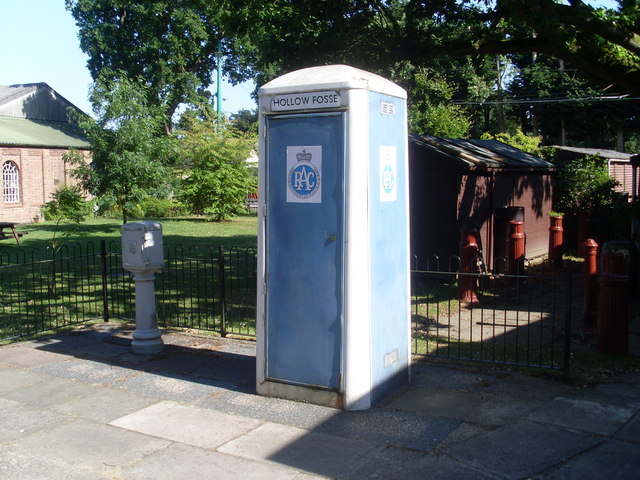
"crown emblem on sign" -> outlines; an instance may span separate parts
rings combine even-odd
[[[306,150],[303,150],[303,151],[296,154],[296,158],[298,162],[302,162],[303,161],[307,162],[311,162],[312,156],[311,152],[306,152]]]

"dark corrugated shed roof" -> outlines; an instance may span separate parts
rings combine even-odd
[[[483,168],[540,170],[548,170],[555,169],[555,164],[503,143],[496,140],[487,140],[473,139],[469,140],[459,139],[452,139],[440,137],[410,135],[410,141],[421,146],[445,155],[452,159],[465,164],[470,167]]]
[[[609,160],[630,160],[630,157],[634,155],[629,153],[620,152],[613,150],[594,148],[566,147],[568,146],[555,146],[550,146],[558,151],[570,152],[576,156],[597,155]]]

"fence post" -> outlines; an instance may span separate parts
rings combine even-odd
[[[475,231],[471,230],[463,230],[461,240],[459,247],[459,253],[461,262],[460,269],[460,273],[458,281],[458,292],[459,300],[463,302],[478,303],[476,277],[473,273],[473,260],[477,257],[478,251],[478,247],[476,240]]]
[[[566,267],[566,286],[565,309],[565,321],[563,367],[563,379],[564,383],[569,383],[570,377],[571,344],[572,316],[572,300],[573,278],[573,262],[568,259]]]
[[[218,246],[218,264],[219,272],[220,294],[221,322],[221,337],[227,337],[226,319],[226,298],[225,275],[225,255],[224,246]]]
[[[521,221],[513,220],[509,222],[510,226],[510,239],[509,248],[508,269],[509,275],[521,275],[524,269],[525,247],[525,236],[523,228],[523,222]]]
[[[597,347],[599,352],[622,355],[628,355],[628,289],[629,277],[626,271],[626,265],[627,257],[624,252],[603,252],[601,257],[602,263],[600,281],[601,287],[599,312],[597,321],[598,331]]]
[[[102,290],[103,312],[103,322],[109,322],[108,290],[107,289],[108,283],[107,278],[106,241],[101,239],[100,248],[102,283]]]
[[[596,285],[597,263],[597,252],[598,244],[592,239],[587,239],[584,243],[582,249],[584,253],[584,304],[583,325],[585,329],[595,329],[597,326],[597,304]]]
[[[548,257],[551,262],[552,262],[553,270],[558,270],[562,268],[562,258],[563,236],[563,216],[550,216],[549,238]]]

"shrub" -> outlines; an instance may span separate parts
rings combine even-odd
[[[162,199],[150,197],[139,203],[145,217],[156,218],[166,218],[178,216],[184,214],[185,210],[184,206],[174,199]]]
[[[42,208],[42,212],[47,220],[60,221],[70,221],[74,223],[81,223],[91,211],[91,205],[86,200],[79,188],[63,185],[51,195],[52,200],[46,203]]]

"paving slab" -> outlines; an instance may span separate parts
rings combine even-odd
[[[465,370],[449,365],[445,366],[429,363],[425,361],[411,366],[412,378],[412,385],[419,386],[457,391],[482,391],[489,392],[497,389],[501,379],[499,376],[489,374],[475,369]]]
[[[96,391],[99,387],[91,385],[81,382],[54,377],[50,377],[49,379],[29,385],[20,388],[3,394],[5,398],[13,400],[38,407],[47,407],[62,403],[74,398],[88,394]]]
[[[145,363],[145,370],[152,373],[156,373],[160,374],[165,373],[171,373],[188,374],[199,368],[201,366],[208,361],[207,357],[203,355],[177,353],[172,355],[166,355],[157,358]]]
[[[72,466],[60,460],[37,456],[14,447],[0,445],[0,478],[5,479],[36,480],[97,480],[110,478],[97,472],[75,467]]]
[[[110,425],[170,440],[200,447],[212,449],[261,425],[260,421],[192,406],[182,405],[175,402],[163,401],[145,408],[121,418],[111,421]]]
[[[511,424],[520,421],[530,413],[544,405],[545,401],[534,398],[527,399],[508,397],[495,394],[482,395],[483,401],[481,406],[473,411],[472,414],[467,417],[467,421],[495,427]]]
[[[466,419],[474,413],[484,402],[482,396],[471,392],[465,391],[447,390],[439,388],[427,387],[410,387],[401,392],[396,395],[385,404],[385,407],[420,414],[427,414],[431,416],[438,416],[462,420]]]
[[[52,412],[47,410],[41,410],[18,402],[2,399],[0,399],[0,442],[5,442],[12,441],[51,426],[70,421],[68,416],[61,413]]]
[[[322,475],[335,478],[356,470],[382,448],[366,441],[341,438],[335,436],[277,424],[266,423],[246,434],[222,446],[217,450],[230,455],[262,461],[266,461],[296,469],[316,475]]]
[[[221,380],[222,381],[255,386],[256,380],[256,364],[255,357],[250,357],[238,355],[231,355],[225,358],[217,358],[214,356],[205,356],[206,361],[201,363],[196,369],[192,371],[192,375],[199,377]]]
[[[67,355],[41,350],[20,344],[18,345],[13,345],[0,348],[0,364],[3,364],[21,368],[32,368],[51,363],[64,361],[70,359]]]
[[[38,373],[32,370],[18,369],[7,367],[0,367],[0,394],[14,390],[46,380],[49,376]]]
[[[190,403],[205,399],[207,396],[218,393],[225,389],[226,385],[217,385],[213,382],[203,379],[199,379],[188,377],[178,374],[171,376],[142,372],[135,376],[114,384],[114,386],[135,392],[168,400],[178,401]]]
[[[417,414],[380,408],[375,408],[370,410],[354,412],[350,411],[343,411],[316,427],[316,431],[353,439],[357,439],[416,450],[426,451],[435,447],[460,425],[460,421],[441,417]]]
[[[62,461],[76,468],[86,469],[109,475],[116,478],[120,478],[119,469],[148,455],[167,447],[170,443],[169,441],[148,436],[104,424],[79,419],[71,422],[45,429],[18,440],[13,443],[15,447],[39,457]]]
[[[634,415],[637,410],[574,397],[558,397],[528,416],[530,420],[603,435],[611,435],[624,426]]]
[[[586,454],[576,456],[560,466],[535,477],[541,480],[593,480],[612,479],[619,480],[637,480],[640,476],[640,448],[637,443],[635,444],[613,440],[608,440]]]
[[[431,454],[409,455],[414,452],[401,451],[399,452],[388,449],[380,455],[371,460],[347,477],[338,477],[356,480],[362,479],[391,480],[424,479],[449,480],[471,479],[476,480],[498,480],[499,477],[486,473],[449,458]]]
[[[543,471],[600,443],[603,439],[591,435],[576,433],[553,426],[542,425],[526,421],[499,428],[452,446],[444,451],[455,459],[486,472],[507,478],[524,478]]]
[[[508,376],[502,381],[497,384],[497,387],[493,393],[502,396],[525,400],[535,399],[541,401],[550,400],[558,396],[568,396],[573,392],[573,388],[562,383],[549,381],[543,378],[539,378],[513,372],[510,372]]]
[[[640,444],[640,413],[636,413],[636,415],[615,434],[615,438],[628,441],[633,442]]]
[[[130,369],[106,363],[85,359],[81,360],[75,359],[57,363],[51,363],[33,370],[34,371],[51,375],[62,378],[77,380],[86,383],[106,385],[126,378],[139,373]]]
[[[135,464],[122,469],[122,477],[131,480],[167,480],[184,479],[249,480],[299,480],[299,474],[294,470],[269,463],[255,461],[195,447],[190,447],[180,444],[174,444],[166,448],[144,458]]]
[[[83,396],[72,399],[52,407],[57,411],[73,416],[95,421],[107,423],[158,402],[157,398],[137,394],[121,389],[105,387]]]
[[[254,393],[248,393],[236,391],[223,391],[218,395],[212,395],[197,404],[198,406],[236,415],[277,423],[309,429],[315,428],[325,423],[331,418],[342,411],[333,408],[282,399],[260,396]]]

